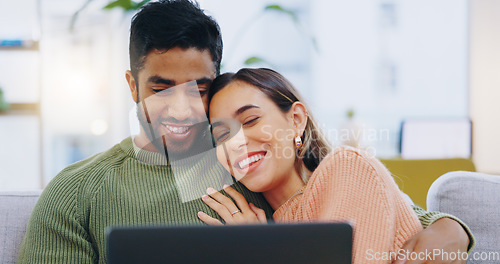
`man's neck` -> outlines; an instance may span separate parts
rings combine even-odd
[[[134,144],[140,149],[145,151],[157,153],[164,155],[170,160],[177,160],[189,158],[207,151],[213,149],[213,146],[209,138],[204,137],[200,137],[197,141],[192,144],[191,148],[181,152],[174,152],[168,151],[168,147],[165,147],[164,142],[162,138],[158,138],[156,142],[152,143],[145,134],[141,133],[133,138]]]
[[[135,145],[141,149],[151,152],[161,153],[149,140],[146,135],[140,134],[133,138]]]

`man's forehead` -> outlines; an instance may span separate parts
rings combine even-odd
[[[191,54],[185,58],[181,56],[170,56],[163,54],[158,55],[153,53],[148,55],[144,64],[143,69],[139,71],[139,75],[146,81],[153,81],[159,79],[168,80],[176,85],[192,81],[205,80],[213,80],[216,76],[216,68],[214,63],[210,60],[210,56],[206,57],[205,54],[199,53]]]
[[[215,62],[212,58],[211,54],[209,50],[201,50],[194,48],[190,48],[184,49],[176,47],[168,50],[160,50],[154,49],[149,52],[144,58],[144,62],[146,63],[149,61],[157,61],[159,60],[167,62],[171,61],[175,63],[184,62],[192,63],[196,62],[209,65],[211,66],[208,68],[215,70]]]

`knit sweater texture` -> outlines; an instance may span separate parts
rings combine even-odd
[[[231,185],[246,197],[248,201],[265,210],[268,218],[272,218],[272,210],[262,196],[251,192],[239,183],[234,183],[232,178],[217,161],[214,153],[206,153],[172,164],[161,154],[141,150],[134,146],[131,138],[127,138],[107,151],[71,165],[58,174],[48,185],[40,197],[32,213],[18,259],[18,263],[46,264],[51,263],[106,263],[105,238],[106,229],[111,226],[138,225],[154,225],[203,224],[197,217],[197,211],[203,211],[216,218],[221,219],[218,215],[199,199],[206,191],[207,186],[220,190],[225,183]],[[413,209],[417,214],[424,229],[440,218],[449,217],[459,221],[469,233],[472,246],[473,242],[472,235],[465,224],[452,216],[436,212],[427,212],[415,205]]]
[[[341,147],[325,158],[314,172],[301,194],[295,196],[277,209],[273,218],[278,222],[298,222],[324,221],[328,222],[337,221],[348,222],[353,225],[353,264],[375,263],[384,264],[392,262],[387,258],[372,258],[373,254],[377,253],[389,256],[393,255],[401,248],[405,241],[423,229],[415,213],[408,202],[404,199],[397,185],[388,170],[376,159],[365,153],[352,148]]]
[[[32,213],[24,240],[19,254],[18,263],[106,263],[105,238],[106,228],[112,226],[137,225],[149,225],[202,224],[196,213],[201,210],[218,219],[218,215],[200,200],[208,187],[219,189],[233,179],[218,162],[215,155],[209,151],[169,166],[164,155],[135,149],[131,138],[127,138],[109,150],[88,159],[76,163],[65,169],[50,182],[40,197]],[[261,195],[249,191],[238,182],[232,186],[271,216],[273,211]]]

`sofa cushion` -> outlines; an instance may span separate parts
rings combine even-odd
[[[32,210],[42,191],[14,192],[10,191],[8,192],[0,192],[0,263],[5,264],[17,263],[17,255],[26,231],[27,224]]]
[[[459,171],[447,173],[437,179],[431,186],[428,192],[427,201],[427,208],[431,211],[439,211],[452,214],[456,216],[466,223],[470,228],[476,240],[476,244],[471,254],[467,263],[499,263],[500,241],[500,208],[498,205],[500,201],[500,176],[490,175],[472,172]],[[490,260],[474,260],[473,257],[484,257]]]

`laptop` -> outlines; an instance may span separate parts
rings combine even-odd
[[[140,264],[165,263],[173,264],[208,263],[268,264],[285,263],[289,264],[300,263],[314,264],[312,263],[350,264],[352,257],[352,227],[346,223],[303,223],[297,224],[242,225],[230,226],[174,226],[134,227],[116,227],[108,229],[106,237],[108,264]]]

